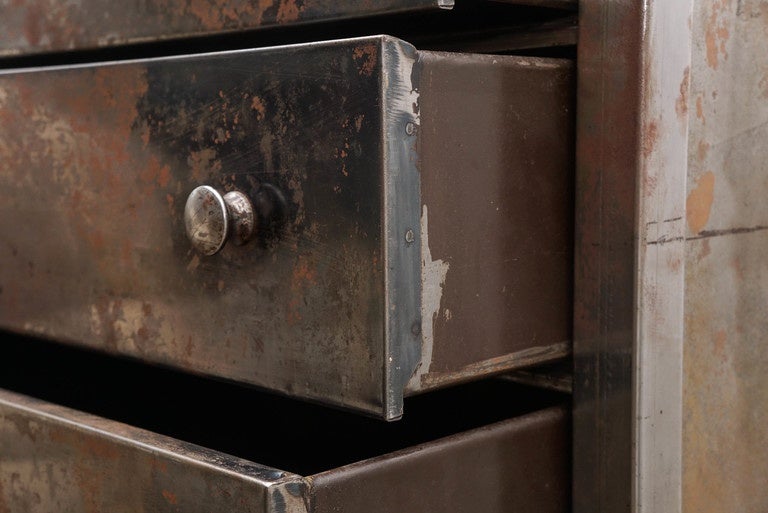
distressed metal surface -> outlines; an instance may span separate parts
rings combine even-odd
[[[416,392],[562,356],[568,352],[570,232],[571,65],[567,61],[420,53],[404,42],[385,37],[103,65],[0,73],[0,181],[10,196],[1,206],[0,326],[251,384],[392,418],[402,415],[403,388]],[[282,226],[259,230],[258,239],[242,247],[228,245],[214,257],[198,256],[185,236],[183,212],[188,193],[201,184],[245,192],[254,202],[276,188],[286,196],[288,213]],[[420,234],[431,223],[432,243]],[[486,151],[490,139],[505,151]],[[428,186],[421,206],[420,182]]]
[[[765,305],[768,276],[765,260],[767,249],[765,125],[768,117],[764,55],[768,14],[764,2],[719,0],[714,2],[647,3],[640,7],[627,2],[583,2],[580,46],[580,110],[578,167],[576,312],[575,355],[575,511],[764,511],[768,500],[765,483],[768,466],[764,453],[768,397]]]
[[[686,177],[684,171],[688,164],[688,103],[690,79],[691,47],[690,16],[694,1],[686,0],[673,3],[655,3],[645,12],[642,52],[643,65],[638,157],[637,204],[637,270],[634,363],[634,460],[633,511],[680,513],[681,503],[682,445],[682,382],[684,307],[684,225]]]
[[[0,272],[0,321],[6,327],[228,378],[380,414],[383,408],[385,256],[382,210],[385,191],[381,132],[384,121],[382,90],[383,47],[401,44],[382,37],[339,42],[100,66],[36,70],[0,75],[3,107],[0,122],[0,182],[8,187],[9,199],[0,206],[3,262]],[[262,231],[260,239],[242,247],[228,245],[214,257],[199,256],[185,236],[183,212],[187,194],[199,184],[215,185],[221,191],[239,189],[255,199],[266,183],[281,190],[289,202],[288,222],[273,237]],[[400,289],[399,293],[418,297],[418,289]],[[412,209],[413,224],[418,223],[418,203]]]
[[[691,21],[693,50],[688,105],[690,129],[685,218],[685,325],[683,400],[683,511],[687,513],[731,511],[754,513],[765,511],[768,502],[766,442],[768,438],[768,360],[766,303],[768,299],[768,211],[765,200],[768,187],[768,66],[764,55],[768,42],[768,3],[754,0],[721,0],[696,3]]]
[[[347,466],[311,477],[310,506],[314,513],[390,513],[406,507],[410,511],[430,513],[527,511],[541,513],[564,513],[570,511],[570,436],[568,411],[561,408],[553,408],[457,435],[378,458]]]
[[[123,44],[228,32],[234,31],[399,12],[412,12],[453,7],[453,0],[220,0],[149,0],[133,1],[89,0],[3,0],[0,4],[0,56],[20,55],[33,53],[102,47]]]
[[[135,428],[0,390],[0,512],[27,512],[60,511],[92,513],[101,512],[206,512],[215,511],[281,513],[306,512],[303,496],[306,492],[306,484],[300,476],[273,469]]]
[[[569,503],[569,410],[564,407],[554,407],[504,420],[407,448],[305,477],[268,467],[123,424],[6,391],[0,390],[0,511],[138,512],[217,511],[279,513],[393,511],[404,504],[423,512],[459,512],[482,511],[490,513],[517,510],[545,513],[567,512]],[[270,443],[268,437],[258,437],[255,444]],[[441,493],[424,493],[425,489],[440,489]],[[431,429],[422,423],[418,431]],[[312,435],[323,437],[322,429]]]
[[[638,168],[639,119],[642,63],[640,51],[644,3],[631,0],[581,0],[579,15],[576,181],[574,323],[574,436],[573,509],[575,513],[628,513],[632,509],[633,445],[633,352],[635,345],[635,325],[636,191]]]
[[[558,358],[570,353],[572,292],[574,67],[565,60],[421,52],[416,68],[422,93],[419,99],[421,116],[419,162],[422,175],[421,241],[422,245],[422,326],[423,342],[421,364],[408,385],[408,391],[424,390],[508,369]]]

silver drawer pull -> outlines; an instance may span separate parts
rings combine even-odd
[[[184,217],[187,236],[195,249],[205,255],[212,255],[218,252],[224,245],[228,239],[237,245],[242,245],[251,239],[256,231],[256,219],[252,203],[246,195],[238,191],[231,191],[222,196],[219,192],[209,186],[199,186],[190,193],[185,206]]]

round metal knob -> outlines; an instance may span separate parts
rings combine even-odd
[[[237,191],[229,192],[223,196],[211,186],[199,186],[191,192],[186,202],[184,214],[186,233],[194,248],[204,255],[212,255],[218,252],[229,239],[237,245],[243,244],[252,238],[256,230],[256,218],[252,204],[246,195]]]

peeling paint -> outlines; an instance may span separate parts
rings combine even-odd
[[[421,362],[411,379],[411,383],[418,384],[429,371],[432,360],[434,341],[434,326],[440,311],[440,304],[443,290],[450,264],[441,259],[433,260],[429,247],[428,232],[428,206],[423,204],[421,222],[421,250],[422,284],[421,327],[422,341]]]

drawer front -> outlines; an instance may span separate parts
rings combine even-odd
[[[571,65],[562,61],[417,52],[412,46],[386,36],[325,43],[90,66],[0,73],[0,181],[6,196],[0,207],[0,326],[11,329],[264,387],[392,418],[401,415],[404,395],[567,354],[570,324],[571,198]],[[259,227],[253,241],[241,246],[228,242],[218,254],[206,257],[193,248],[185,233],[185,205],[192,190],[201,185],[244,193],[253,203]]]
[[[217,511],[262,513],[391,512],[406,504],[424,513],[535,511],[542,513],[563,513],[569,510],[569,430],[568,411],[557,407],[535,412],[309,476],[299,476],[112,421],[6,391],[0,389],[0,511],[125,512],[204,512]],[[271,443],[267,437],[254,443]]]
[[[16,0],[0,3],[0,56],[24,55],[43,52],[93,48],[194,36],[343,19],[394,13],[427,11],[453,7],[453,0],[289,0],[267,1],[241,0],[146,0],[139,2],[116,2],[108,0],[80,0],[63,4],[57,0]]]
[[[0,390],[0,511],[55,512],[201,512],[220,511],[243,512],[299,512],[303,510],[302,496],[304,483],[301,477],[266,467],[132,427],[9,392]]]

